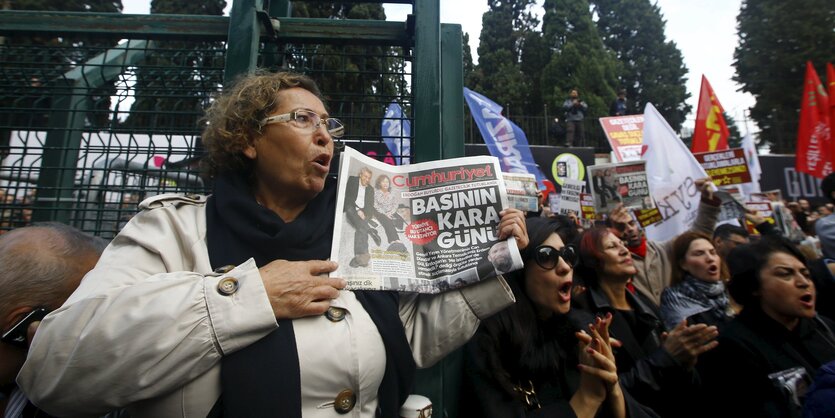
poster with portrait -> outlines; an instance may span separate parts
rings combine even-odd
[[[588,167],[592,187],[591,192],[597,213],[606,214],[610,213],[618,204],[622,204],[628,210],[642,210],[654,208],[654,204],[650,195],[644,161],[634,161],[630,162],[596,165]]]

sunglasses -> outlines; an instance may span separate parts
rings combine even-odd
[[[533,258],[537,265],[546,270],[550,270],[556,267],[560,257],[572,268],[576,266],[579,260],[578,254],[573,246],[564,246],[562,249],[558,250],[549,245],[539,245],[534,251]]]
[[[36,308],[30,312],[19,321],[12,326],[10,330],[2,334],[0,341],[23,348],[28,348],[28,327],[33,322],[42,320],[50,311],[45,308]]]

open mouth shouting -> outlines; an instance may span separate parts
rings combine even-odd
[[[326,174],[328,173],[330,169],[331,155],[327,153],[321,153],[312,160],[315,169],[319,172]]]
[[[570,302],[571,298],[571,293],[573,285],[573,281],[569,280],[562,284],[558,289],[559,299],[561,303],[566,303]]]

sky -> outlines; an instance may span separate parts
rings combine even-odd
[[[759,130],[752,121],[746,121],[748,110],[755,102],[752,95],[736,91],[741,87],[732,80],[735,71],[733,67],[733,51],[738,42],[736,31],[736,20],[741,0],[652,0],[657,2],[666,23],[666,38],[675,42],[681,51],[688,70],[686,87],[691,96],[687,101],[693,108],[683,128],[692,130],[696,112],[702,74],[706,76],[727,114],[734,118],[742,134]],[[457,23],[462,25],[463,32],[469,33],[471,48],[476,61],[482,14],[488,10],[487,0],[439,0],[441,5],[440,15],[442,23]],[[122,0],[125,14],[148,14],[150,7],[150,0]],[[386,4],[385,9],[388,20],[403,21],[411,11],[412,5]],[[227,14],[233,0],[228,0]],[[543,0],[537,0],[541,6]]]

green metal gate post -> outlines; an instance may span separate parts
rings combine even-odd
[[[441,95],[440,30],[439,0],[417,0],[414,5],[415,25],[414,70],[412,91],[414,98],[414,130],[413,157],[416,163],[440,159],[442,155],[441,108],[440,99]]]
[[[49,118],[49,124],[43,151],[41,167],[37,182],[37,192],[33,214],[33,221],[56,221],[70,224],[76,170],[87,113],[90,103],[89,91],[102,86],[122,73],[127,66],[134,65],[144,57],[149,41],[131,40],[102,53],[64,74],[65,85],[57,87]]]
[[[455,24],[441,24],[441,31],[441,108],[443,148],[442,153],[443,158],[452,158],[464,156],[464,126],[463,71],[463,42],[461,25]]]
[[[62,92],[55,94],[49,118],[48,130],[43,148],[43,156],[37,183],[36,203],[32,219],[37,222],[48,221],[55,221],[69,224],[72,205],[75,174],[89,100],[86,87],[77,85],[76,80],[68,80],[66,87],[66,93]]]
[[[224,85],[227,86],[239,76],[253,71],[256,67],[260,42],[260,28],[256,12],[263,10],[263,0],[234,0],[230,15],[228,33],[226,58],[224,72]]]

